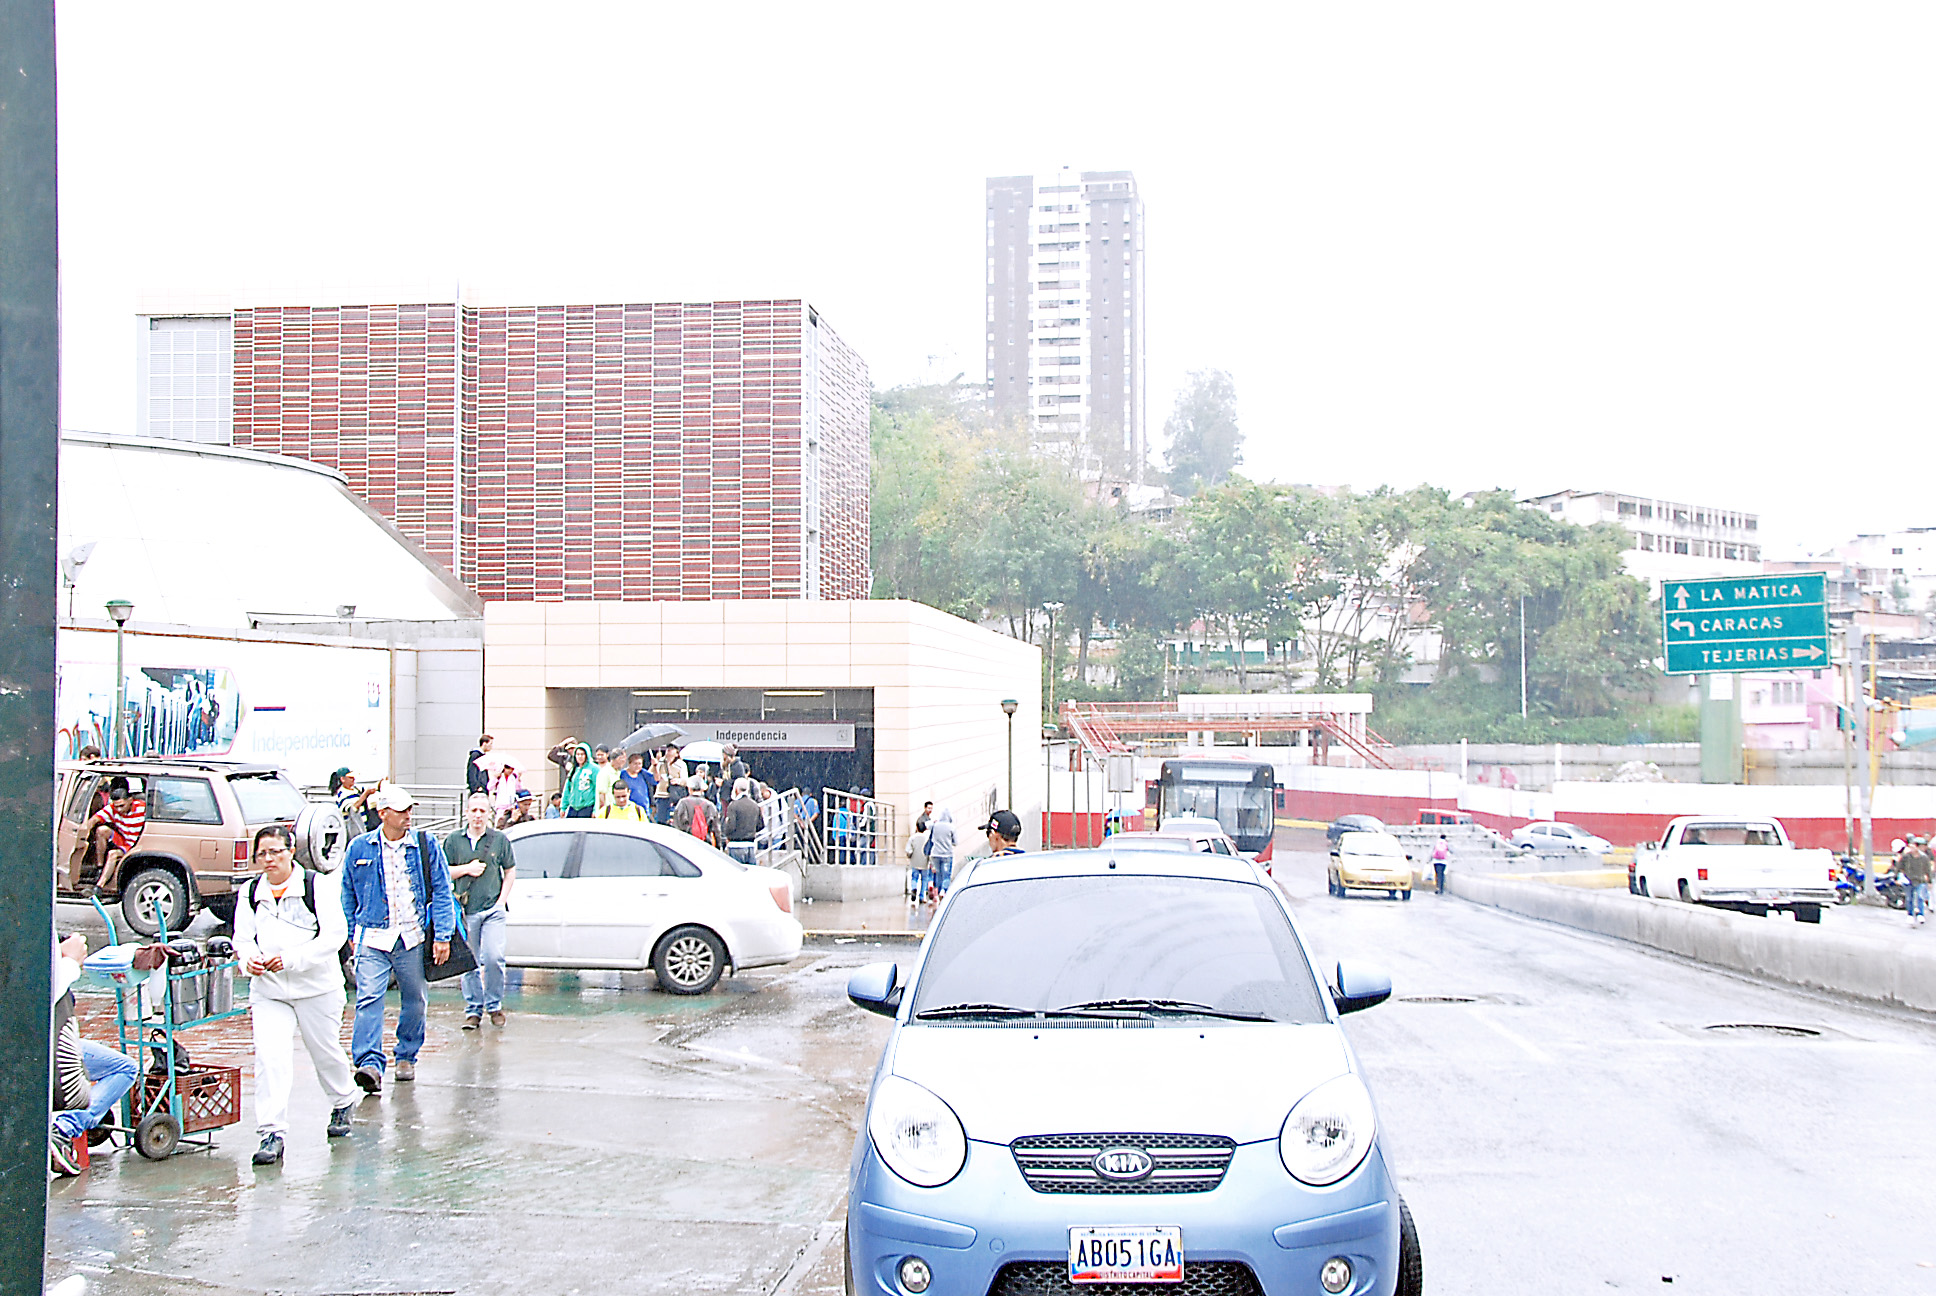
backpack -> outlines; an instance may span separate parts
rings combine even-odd
[[[702,799],[694,805],[690,833],[701,840],[710,840],[711,834],[708,820],[707,805]]]
[[[354,945],[350,939],[346,939],[338,951],[339,965],[347,994],[354,996],[356,989]],[[317,912],[315,896],[315,871],[305,868],[303,872],[304,882],[302,896],[304,905],[318,922],[320,930],[320,919]],[[263,877],[259,872],[250,884],[249,901],[251,911],[259,905],[259,893]]]

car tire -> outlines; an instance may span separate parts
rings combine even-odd
[[[848,1219],[843,1231],[843,1279],[845,1296],[857,1296],[853,1279],[852,1264],[851,1219]]]
[[[1401,893],[1403,901],[1409,902],[1413,896],[1413,889],[1406,889]]]
[[[1637,880],[1637,892],[1641,897],[1650,898],[1650,893],[1649,884],[1646,878],[1642,877]]]
[[[1399,1196],[1400,1231],[1397,1279],[1393,1296],[1422,1296],[1422,1253],[1414,1220],[1404,1199]]]
[[[702,994],[714,988],[723,975],[727,961],[727,951],[719,937],[703,927],[689,925],[674,929],[661,940],[653,953],[651,964],[661,990],[684,996]]]
[[[341,866],[351,837],[345,818],[337,806],[325,803],[310,803],[298,816],[294,826],[294,848],[297,862],[316,873],[333,873]]]
[[[157,919],[157,907],[166,921],[171,936],[180,935],[192,918],[192,906],[187,886],[178,875],[165,868],[151,867],[139,870],[121,889],[120,905],[125,921],[139,935],[153,937],[159,935],[160,925]]]
[[[1680,900],[1685,903],[1692,903],[1689,887],[1685,879],[1678,880],[1678,895]]]

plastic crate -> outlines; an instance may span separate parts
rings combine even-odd
[[[241,1111],[241,1071],[236,1067],[200,1066],[176,1071],[176,1086],[183,1114],[182,1133],[188,1133],[231,1125],[239,1120]],[[166,1083],[166,1074],[150,1071],[143,1076],[144,1109],[156,1103]]]

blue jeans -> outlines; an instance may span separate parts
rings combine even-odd
[[[1442,861],[1434,861],[1433,865],[1435,873],[1436,885],[1436,893],[1443,894],[1445,889],[1446,863]]]
[[[357,989],[351,1051],[354,1064],[384,1070],[383,1033],[386,995],[393,972],[398,983],[401,1005],[396,1034],[396,1060],[415,1060],[424,1041],[427,985],[423,970],[430,940],[427,933],[424,941],[412,949],[381,950],[358,945],[355,958]]]
[[[923,857],[917,856],[917,863],[911,872],[910,884],[913,898],[918,901],[925,897],[928,887],[932,884],[934,876],[932,870],[927,866]]]
[[[929,857],[929,867],[937,890],[945,893],[952,883],[952,856],[936,854]]]
[[[757,863],[757,845],[753,842],[728,842],[726,852],[730,857],[743,864],[754,867]]]
[[[483,913],[466,915],[467,938],[479,967],[462,975],[461,983],[466,1015],[474,1017],[501,1010],[506,976],[505,958],[507,917],[503,909],[498,908]]]
[[[90,1106],[83,1110],[62,1111],[53,1117],[53,1129],[63,1137],[71,1138],[99,1126],[116,1104],[133,1086],[138,1074],[134,1062],[118,1051],[90,1040],[82,1039],[81,1046],[85,1066],[92,1085]]]
[[[1912,883],[1908,885],[1907,900],[1907,916],[1914,918],[1926,916],[1930,887],[1929,883]]]

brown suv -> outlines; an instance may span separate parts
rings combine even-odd
[[[55,884],[61,899],[86,900],[106,861],[94,857],[84,826],[106,801],[110,781],[125,778],[133,796],[145,802],[145,825],[117,872],[121,910],[127,924],[142,936],[155,936],[164,917],[171,933],[185,929],[197,909],[208,908],[224,923],[232,922],[237,889],[258,871],[251,854],[256,830],[277,823],[291,830],[300,863],[327,872],[340,865],[350,836],[335,805],[310,803],[278,766],[187,758],[137,760],[101,760],[61,765],[58,771]]]

